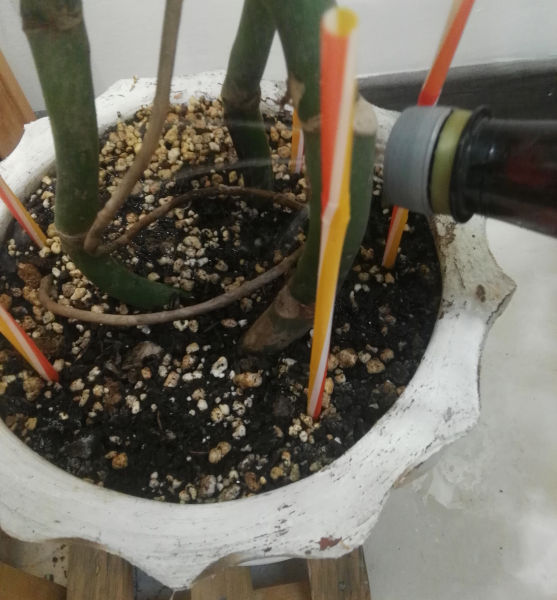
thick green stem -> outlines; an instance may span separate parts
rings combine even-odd
[[[312,132],[306,131],[304,134],[306,177],[309,181],[311,186],[309,198],[310,219],[304,251],[298,263],[296,270],[288,284],[291,293],[295,299],[304,304],[310,305],[314,303],[315,299],[319,258],[321,224],[320,220],[321,202],[321,189],[320,132]]]
[[[374,113],[371,105],[361,98],[358,98],[355,110],[355,121],[350,184],[350,206],[351,215],[344,243],[339,273],[339,288],[347,275],[358,253],[367,226],[372,196],[375,135],[376,126]],[[311,218],[309,225],[305,250],[289,283],[290,291],[293,297],[303,304],[312,304],[315,299],[319,258],[321,225],[320,218]],[[320,215],[321,189],[320,146],[320,133],[309,133],[305,135],[306,143],[306,172],[311,182],[311,213]]]
[[[306,172],[310,185],[310,223],[304,252],[293,276],[276,300],[252,327],[244,339],[244,348],[253,351],[274,351],[280,349],[309,330],[312,324],[317,281],[320,242],[321,182],[320,125],[320,56],[320,22],[322,14],[336,3],[332,0],[263,0],[273,12],[285,54],[289,75],[289,90],[303,125],[305,140]],[[372,183],[376,122],[372,107],[362,99],[357,99],[355,112],[353,151],[350,188],[351,200],[351,217],[344,244],[339,275],[339,286],[347,275],[357,254],[367,226],[372,193]]]
[[[222,91],[222,97],[226,123],[234,143],[235,148],[240,160],[261,160],[261,166],[249,167],[243,170],[246,185],[268,189],[272,189],[274,179],[270,161],[270,150],[260,109],[261,92],[260,83],[268,57],[275,31],[275,25],[271,14],[261,0],[245,0],[237,35],[230,54],[226,77]]]
[[[89,46],[82,15],[81,0],[21,0],[21,10],[24,29],[30,43],[51,123],[54,139],[58,176],[55,212],[55,223],[58,230],[64,234],[73,236],[85,233],[94,219],[99,208],[98,191],[98,161],[99,147],[93,89],[89,63]]]
[[[274,17],[283,48],[288,69],[289,85],[289,92],[296,107],[301,120],[306,123],[306,130],[312,119],[319,117],[320,107],[320,20],[325,11],[337,4],[334,0],[262,0],[270,9]]]
[[[94,257],[82,250],[82,242],[99,209],[98,190],[98,161],[99,147],[94,96],[89,57],[89,46],[83,18],[81,0],[20,0],[23,26],[31,47],[48,111],[55,144],[57,173],[57,189],[55,207],[55,223],[67,251],[74,262],[90,280],[102,290],[126,303],[143,308],[151,308],[165,305],[181,291],[137,276],[109,257]]]
[[[128,270],[125,266],[109,255],[97,256],[91,255],[78,246],[68,252],[74,262],[88,279],[93,282],[108,295],[119,299],[129,305],[146,310],[150,310],[170,304],[179,297],[188,298],[192,296],[180,289],[148,280]]]

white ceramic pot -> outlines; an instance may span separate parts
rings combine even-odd
[[[171,588],[187,587],[202,570],[220,560],[233,564],[262,558],[293,557],[337,557],[362,544],[371,532],[391,488],[417,466],[472,427],[479,417],[478,375],[481,352],[488,329],[512,293],[515,284],[501,272],[488,250],[483,220],[475,218],[462,227],[440,217],[433,224],[443,278],[443,294],[438,321],[423,360],[408,387],[386,415],[348,452],[318,473],[280,489],[249,498],[208,505],[175,505],[140,499],[91,485],[66,473],[36,455],[0,422],[0,527],[12,536],[29,541],[72,538],[90,541],[126,559]],[[0,173],[19,197],[31,192],[54,162],[54,150],[47,118],[29,124],[18,147],[0,166]],[[96,100],[100,132],[119,118],[129,118],[139,106],[152,102],[155,80],[121,80]],[[186,101],[190,95],[219,96],[223,77],[222,72],[173,79],[172,102]],[[378,109],[380,154],[397,114]],[[271,108],[283,93],[283,85],[267,82],[263,87],[263,102]],[[10,218],[6,211],[0,212],[0,236],[4,233]]]

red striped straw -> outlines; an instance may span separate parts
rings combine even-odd
[[[58,382],[59,377],[57,372],[33,341],[13,318],[7,310],[0,305],[0,332],[32,367],[46,380]],[[8,186],[4,179],[0,175],[0,197],[14,217],[40,249],[46,245],[46,237],[39,227],[17,197]]]
[[[7,310],[0,305],[0,332],[35,370],[43,378],[50,381],[58,382],[59,376],[57,372],[32,340],[21,327],[13,318]]]
[[[42,231],[18,198],[12,191],[3,178],[0,175],[0,198],[5,204],[13,216],[36,244],[40,248],[46,246],[46,236]]]
[[[348,9],[332,8],[323,15],[321,26],[321,114],[322,118],[321,147],[322,164],[321,229],[319,266],[315,308],[314,327],[311,352],[307,412],[314,419],[318,418],[321,410],[332,326],[336,291],[345,233],[350,219],[350,180],[353,133],[353,117],[355,86],[355,31],[357,24],[357,16]]]
[[[421,89],[418,99],[417,104],[421,106],[432,106],[436,104],[440,95],[455,53],[474,3],[474,0],[455,0],[450,11],[445,29],[434,61]],[[408,209],[394,206],[392,214],[382,264],[385,268],[392,269],[395,263],[403,231],[407,221],[408,215]]]

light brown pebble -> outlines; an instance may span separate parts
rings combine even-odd
[[[370,353],[368,352],[360,351],[358,354],[358,358],[363,364],[367,364],[367,363],[372,357]]]
[[[360,249],[360,253],[363,259],[367,261],[372,261],[374,257],[374,252],[373,248],[369,248],[361,247]]]
[[[199,496],[203,498],[207,498],[211,497],[215,494],[216,490],[216,477],[213,475],[206,475],[201,478],[198,488]]]
[[[245,372],[237,374],[234,378],[234,381],[239,387],[244,389],[251,388],[260,387],[262,383],[262,375],[258,372]]]
[[[395,279],[391,273],[389,272],[385,274],[384,279],[385,283],[390,284],[391,284],[395,283]]]
[[[299,480],[301,475],[300,472],[300,468],[298,464],[294,463],[291,468],[289,476],[289,478],[291,482],[295,482]]]
[[[230,442],[222,441],[217,444],[217,446],[213,448],[209,451],[208,459],[210,463],[215,464],[219,462],[225,456],[230,452],[231,448]]]
[[[233,484],[226,487],[220,492],[219,497],[218,496],[219,501],[228,501],[237,499],[241,492],[241,487],[237,484]]]
[[[179,381],[179,374],[175,371],[171,371],[167,376],[164,382],[163,386],[172,388],[176,387]]]
[[[70,387],[70,391],[75,392],[80,391],[84,389],[85,385],[81,378],[80,378],[71,382]]]
[[[228,367],[228,361],[226,357],[220,356],[213,364],[211,368],[211,374],[216,378],[223,378],[226,371]]]
[[[248,489],[252,492],[257,492],[262,487],[255,473],[249,471],[244,474],[244,481]]]
[[[223,421],[225,416],[220,406],[215,406],[211,411],[211,420],[215,423],[219,423]]]
[[[284,476],[285,474],[284,469],[280,466],[276,466],[271,469],[270,474],[271,479],[276,480]]]
[[[180,491],[178,495],[180,503],[186,503],[190,501],[191,497],[187,489],[184,489]]]
[[[235,328],[238,324],[238,323],[235,319],[231,318],[226,318],[221,320],[221,325],[226,328]]]
[[[8,295],[6,294],[0,294],[0,304],[4,309],[9,310],[11,306],[12,302],[12,298]]]
[[[201,388],[197,388],[192,394],[192,396],[193,400],[197,400],[204,399],[205,397],[205,390],[204,390]]]
[[[118,470],[125,469],[128,465],[128,458],[127,453],[123,452],[121,453],[117,453],[112,459],[111,463],[113,469]]]
[[[182,359],[181,364],[181,368],[186,370],[190,369],[196,365],[198,361],[197,357],[194,355],[190,354],[186,354]]]
[[[340,367],[345,368],[350,368],[354,366],[358,360],[358,356],[356,352],[353,348],[348,348],[340,350],[337,354],[337,356],[339,363]]]
[[[26,285],[32,288],[38,288],[41,280],[41,275],[39,270],[33,264],[29,263],[18,263],[17,273],[18,277],[23,280]]]
[[[85,288],[81,287],[77,287],[69,299],[73,301],[82,299],[85,295],[86,295],[87,291]]]
[[[394,359],[394,352],[391,348],[387,348],[383,350],[382,350],[380,354],[380,358],[383,363],[388,362]]]
[[[284,146],[280,146],[277,150],[279,157],[285,159],[290,157],[291,151],[290,146],[288,145],[282,145]]]
[[[339,366],[339,361],[336,355],[334,354],[329,354],[327,366],[327,370],[331,371],[335,369]]]
[[[33,431],[36,427],[37,423],[37,418],[35,417],[31,417],[26,420],[25,424],[25,428],[29,431]]]
[[[316,461],[312,463],[311,463],[309,467],[310,472],[314,473],[315,472],[319,471],[322,467],[322,465],[320,461]]]
[[[366,364],[366,368],[369,374],[378,374],[384,371],[385,371],[385,366],[379,359],[375,358],[369,360]]]
[[[334,382],[332,378],[328,377],[327,377],[324,384],[324,392],[330,395],[333,393],[334,387]]]

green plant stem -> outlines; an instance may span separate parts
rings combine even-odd
[[[93,87],[89,57],[89,46],[83,18],[81,0],[21,0],[23,27],[31,47],[50,119],[56,152],[57,186],[55,209],[55,223],[65,249],[79,269],[101,290],[131,305],[149,309],[167,304],[181,291],[137,276],[110,257],[95,257],[82,250],[83,240],[99,209],[98,190],[98,161],[99,147]]]
[[[65,235],[78,236],[86,233],[99,208],[98,191],[98,159],[99,147],[92,81],[89,63],[89,46],[82,15],[81,0],[21,0],[21,9],[24,30],[30,43],[53,131],[58,176],[55,213],[56,228]]]
[[[311,305],[315,302],[319,257],[321,224],[320,220],[321,204],[321,178],[320,143],[321,139],[320,132],[309,132],[304,132],[306,178],[310,181],[309,207],[310,216],[304,252],[299,260],[296,270],[288,283],[290,293],[295,299],[303,304]]]
[[[59,304],[49,296],[52,276],[48,275],[42,279],[39,291],[39,297],[43,306],[55,314],[69,318],[113,326],[135,326],[160,324],[176,320],[186,319],[223,308],[240,299],[251,294],[260,288],[270,283],[288,271],[295,263],[301,251],[299,248],[279,263],[255,278],[245,282],[239,286],[220,295],[200,303],[172,310],[145,314],[135,314],[127,315],[100,313],[77,309],[70,306]]]
[[[222,98],[226,123],[234,143],[235,148],[240,160],[262,159],[262,166],[244,168],[244,178],[247,186],[272,189],[274,179],[270,159],[270,150],[260,109],[261,92],[260,83],[268,57],[275,31],[275,25],[271,14],[261,0],[245,0],[238,30],[230,55],[226,76],[222,91]]]
[[[320,108],[320,23],[322,15],[337,3],[333,0],[262,0],[268,7],[274,17],[284,52],[288,71],[289,85],[289,92],[302,122],[308,123],[312,119],[319,116]]]
[[[74,262],[86,277],[97,285],[103,292],[137,308],[149,310],[171,304],[179,297],[190,298],[192,295],[180,289],[148,280],[128,270],[125,266],[110,255],[99,256],[91,255],[78,246],[68,252]]]
[[[310,223],[304,252],[293,276],[277,298],[246,334],[243,343],[246,349],[252,351],[278,351],[309,330],[312,324],[318,272],[320,240],[321,186],[320,122],[320,21],[323,13],[335,4],[334,0],[263,0],[273,13],[287,62],[289,82],[289,91],[302,123],[305,141],[306,172],[310,185]],[[376,123],[371,105],[360,98],[356,103],[350,189],[351,199],[351,217],[344,243],[339,275],[339,287],[348,273],[357,254],[367,226],[372,193],[372,184]]]

